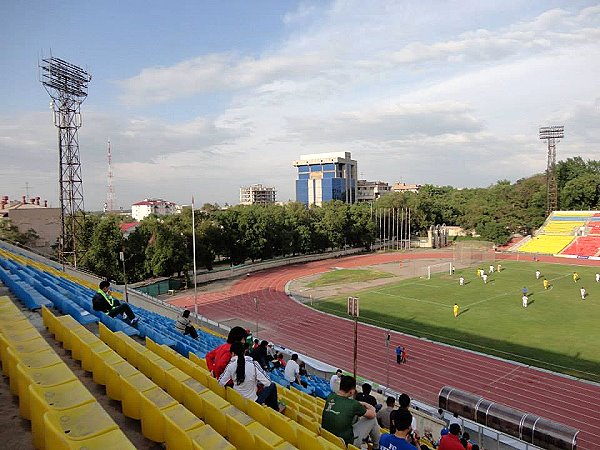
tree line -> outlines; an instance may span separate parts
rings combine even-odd
[[[425,234],[428,227],[437,224],[456,225],[480,235],[482,239],[503,245],[514,233],[529,234],[542,225],[546,217],[546,176],[540,174],[515,181],[501,180],[488,187],[463,189],[446,186],[423,185],[418,193],[391,193],[383,196],[375,202],[350,205],[337,201],[328,202],[321,207],[306,208],[303,204],[236,206],[225,209],[208,203],[194,212],[198,268],[212,269],[217,260],[236,265],[244,262],[321,252],[347,247],[370,247],[378,237],[376,218],[378,209],[411,208],[411,229],[414,235]],[[79,264],[99,275],[122,282],[124,277],[118,253],[125,252],[128,281],[139,281],[158,276],[185,275],[192,269],[192,208],[185,208],[181,214],[161,217],[149,216],[125,239],[118,226],[126,219],[113,215],[87,215],[79,240],[82,251]],[[583,210],[600,209],[600,162],[576,157],[557,163],[557,178],[560,210]],[[26,245],[36,236],[21,233],[4,221],[0,227],[0,238]]]

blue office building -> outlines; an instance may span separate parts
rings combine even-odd
[[[313,205],[321,206],[325,201],[338,200],[351,204],[357,202],[357,161],[351,159],[350,152],[331,153],[301,155],[299,160],[293,162],[294,166],[298,168],[298,178],[296,182],[296,201],[303,203],[308,206]]]

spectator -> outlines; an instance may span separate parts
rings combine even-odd
[[[332,393],[327,397],[324,409],[322,415],[322,428],[343,439],[346,445],[351,444],[360,447],[369,435],[373,441],[373,448],[378,450],[379,446],[380,434],[379,426],[375,418],[376,416],[375,409],[370,405],[366,403],[360,402],[354,399],[356,392],[356,381],[354,377],[343,375],[340,381],[340,387],[338,393]],[[360,419],[355,421],[356,416]]]
[[[300,361],[299,364],[299,373],[300,377],[309,377],[309,375],[307,371],[305,362],[304,361]]]
[[[264,404],[279,412],[280,410],[276,387],[258,364],[249,357],[245,355],[246,350],[243,342],[233,342],[230,347],[230,361],[219,378],[219,384],[224,386],[233,381],[233,389],[245,397],[260,404]],[[259,393],[257,394],[259,383],[263,386]]]
[[[442,436],[437,450],[465,450],[459,438],[461,428],[458,423],[452,423],[449,428],[449,433],[443,436]]]
[[[356,394],[356,400],[360,402],[364,402],[369,404],[377,409],[377,401],[375,397],[371,395],[372,387],[369,383],[364,383],[362,386],[362,392]]]
[[[269,366],[269,360],[267,352],[267,348],[268,342],[264,340],[249,354],[264,370],[268,370]]]
[[[470,440],[470,436],[468,432],[464,431],[462,436],[460,440],[460,441],[463,446],[465,450],[472,450],[472,444],[468,441]]]
[[[284,377],[291,383],[296,383],[304,387],[308,384],[302,382],[300,378],[299,372],[300,367],[298,363],[298,354],[293,354],[291,358],[287,363],[285,367]]]
[[[413,419],[411,414],[408,410],[402,409],[391,412],[391,420],[396,431],[392,434],[383,434],[380,439],[380,449],[393,450],[416,450],[417,447],[411,443],[415,440],[411,435],[411,423]]]
[[[104,280],[99,283],[99,288],[92,299],[93,310],[102,312],[113,318],[119,315],[124,314],[126,317],[125,321],[133,326],[137,324],[138,320],[128,303],[121,303],[116,299],[113,298],[110,292],[110,282],[108,281]]]
[[[252,333],[250,329],[246,328],[245,330],[246,334],[246,338],[245,343],[246,341],[246,346],[248,349],[252,348],[253,342],[254,341]]]
[[[267,354],[270,362],[271,361],[275,359],[276,359],[276,352],[274,348],[274,346],[272,342],[269,342],[267,346]]]
[[[442,408],[439,408],[437,412],[437,418],[441,420],[445,420],[445,417],[444,412]]]
[[[388,396],[386,400],[386,405],[384,406],[377,412],[376,417],[378,422],[381,427],[388,429],[390,428],[390,413],[394,410],[395,404],[395,398],[392,396]]]
[[[254,350],[260,345],[260,341],[258,339],[254,339],[252,347],[252,350]]]
[[[282,353],[278,352],[277,351],[276,358],[273,363],[275,369],[276,368],[285,368],[286,366],[286,361],[285,361]]]
[[[217,347],[206,354],[206,361],[208,369],[214,377],[219,378],[230,361],[231,357],[230,346],[235,342],[239,342],[244,343],[246,338],[246,332],[242,327],[236,326],[231,329],[228,335],[227,342]]]
[[[399,409],[406,409],[408,412],[408,409],[410,405],[411,400],[409,396],[404,393],[399,396],[398,401],[399,405]],[[417,433],[416,420],[413,416],[411,425],[413,430],[413,433]]]
[[[337,369],[336,373],[330,378],[330,387],[332,392],[337,392],[342,374],[342,370],[341,369]]]
[[[457,424],[461,425],[461,420],[458,415],[458,413],[454,413],[452,418],[449,421],[449,425],[450,425],[454,423],[458,423]]]
[[[472,444],[471,450],[480,450],[480,448],[478,444]]]
[[[405,347],[403,345],[402,349],[401,362],[403,363],[407,363],[407,352]]]
[[[191,320],[189,319],[190,311],[187,309],[183,311],[182,315],[178,317],[175,323],[175,327],[178,331],[184,335],[190,335],[194,339],[198,339],[198,334],[195,328],[191,323]]]

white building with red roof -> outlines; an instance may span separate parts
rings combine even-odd
[[[166,215],[177,214],[181,213],[181,206],[173,202],[167,201],[160,199],[145,199],[145,200],[132,204],[132,210],[131,215],[134,220],[139,221],[152,214],[159,216]]]

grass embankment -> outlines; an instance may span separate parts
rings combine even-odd
[[[502,261],[503,271],[490,274],[486,285],[475,273],[476,268],[457,270],[454,275],[436,274],[430,280],[415,278],[352,293],[360,298],[361,321],[388,328],[544,368],[600,382],[600,325],[600,284],[595,283],[594,275],[600,268],[579,267],[562,265]],[[314,304],[316,308],[346,317],[346,295]],[[524,285],[529,289],[529,308],[523,308],[521,298]],[[458,319],[453,317],[452,308],[455,301],[461,307]],[[545,276],[551,283],[551,289],[545,291],[541,283]],[[588,294],[586,300],[581,300],[579,288],[586,287]],[[575,269],[582,278],[576,283],[572,280],[572,274]],[[465,276],[466,284],[459,287],[459,275]],[[543,272],[539,281],[535,277],[536,268]]]
[[[365,282],[377,279],[393,277],[393,275],[389,273],[370,269],[339,269],[324,274],[314,281],[306,285],[309,287],[319,287],[358,282]]]

